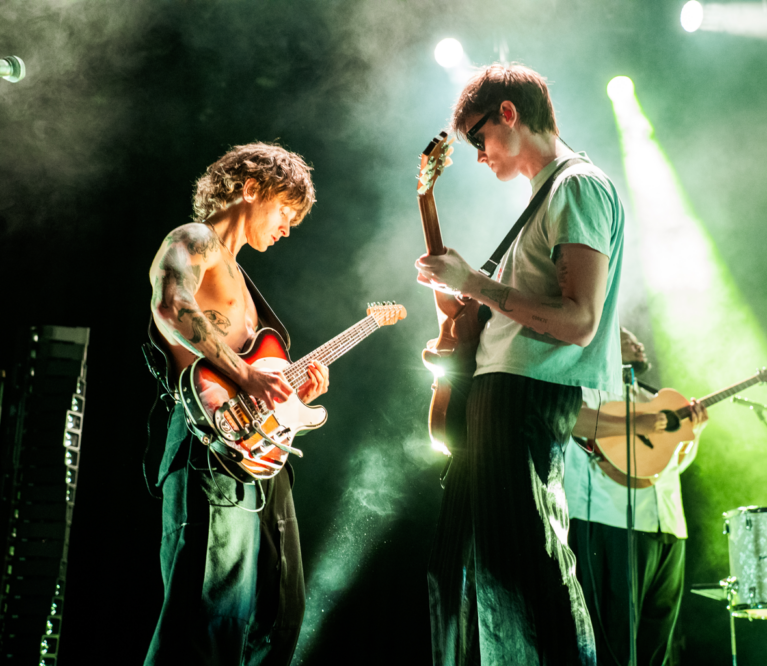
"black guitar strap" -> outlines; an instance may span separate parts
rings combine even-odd
[[[550,191],[555,179],[562,171],[571,166],[580,162],[584,162],[583,158],[578,157],[574,157],[562,163],[549,177],[543,184],[535,195],[509,232],[487,262],[483,265],[480,271],[489,277],[493,275],[499,263],[532,215],[540,206]]]
[[[291,342],[289,334],[287,330],[245,271],[237,264],[252,297],[258,313],[260,327],[267,327],[272,328],[277,331],[285,343],[286,349],[289,350]]]

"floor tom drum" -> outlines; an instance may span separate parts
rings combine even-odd
[[[752,619],[767,619],[767,507],[748,506],[732,510],[724,513],[725,522],[724,531],[728,536],[731,579],[735,579],[733,586],[733,594],[730,607],[733,615]]]

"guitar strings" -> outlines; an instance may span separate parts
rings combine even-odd
[[[351,348],[379,327],[376,325],[370,326],[370,322],[363,320],[367,324],[365,332],[351,331],[346,331],[327,343],[318,348],[315,352],[300,359],[290,366],[286,373],[296,374],[292,372],[294,368],[299,369],[304,369],[313,358],[328,358],[332,361],[346,351]]]
[[[284,372],[286,378],[293,388],[297,389],[305,380],[309,363],[315,359],[327,365],[337,359],[380,327],[374,317],[370,315],[361,322],[340,334],[320,347],[311,354],[303,357],[288,367]]]

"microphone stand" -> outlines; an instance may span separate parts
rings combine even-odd
[[[767,406],[750,400],[736,396],[731,399],[733,403],[750,408],[764,425],[767,426],[767,419],[765,416],[765,412],[767,412]]]
[[[632,502],[632,480],[631,453],[632,445],[631,398],[635,379],[633,367],[629,364],[622,367],[622,371],[626,409],[626,417],[627,477],[627,513],[626,517],[628,554],[627,573],[629,592],[629,627],[630,655],[629,666],[637,666],[636,626],[637,622],[637,581],[635,545]]]

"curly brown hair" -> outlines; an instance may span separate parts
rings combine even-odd
[[[468,129],[468,118],[473,115],[483,115],[497,108],[500,117],[500,104],[507,99],[515,105],[521,121],[534,133],[549,132],[559,134],[552,102],[545,78],[533,70],[519,63],[514,62],[507,64],[495,63],[482,69],[470,80],[461,93],[455,105],[451,124],[453,129],[465,140]],[[499,118],[491,117],[492,123],[497,123]]]
[[[291,225],[296,226],[309,212],[315,200],[315,192],[310,173],[311,169],[299,154],[290,152],[276,144],[258,142],[234,147],[217,161],[208,167],[204,175],[198,179],[193,199],[194,217],[195,222],[203,222],[210,216],[242,196],[242,188],[247,179],[252,178],[257,182],[257,195],[266,202],[278,197],[297,212]]]

